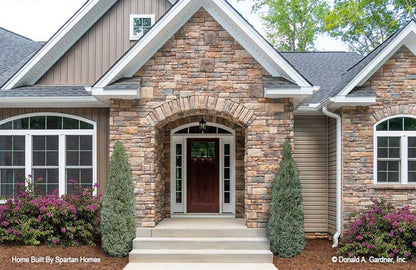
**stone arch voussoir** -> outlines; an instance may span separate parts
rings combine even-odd
[[[250,126],[256,117],[254,111],[241,104],[228,99],[212,96],[193,95],[193,96],[184,97],[168,101],[157,107],[147,114],[145,118],[148,124],[156,127],[160,127],[175,119],[175,117],[184,117],[195,114],[207,114],[219,116],[230,120],[244,127]]]
[[[399,105],[395,106],[385,107],[375,111],[372,115],[372,119],[374,123],[374,124],[388,117],[396,115],[405,114],[412,115],[416,115],[416,106],[414,105]]]

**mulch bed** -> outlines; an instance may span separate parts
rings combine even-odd
[[[274,265],[280,270],[322,270],[342,269],[361,270],[398,269],[403,270],[416,269],[416,263],[411,262],[405,263],[385,264],[387,263],[369,263],[368,258],[366,263],[332,263],[332,257],[336,255],[336,249],[331,248],[332,242],[319,239],[321,240],[309,240],[305,249],[301,254],[293,258],[284,258],[274,257]]]
[[[128,264],[128,257],[124,258],[113,258],[104,254],[99,246],[92,246],[70,247],[66,249],[59,247],[49,248],[45,246],[38,247],[29,246],[0,245],[0,269],[11,269],[15,270],[24,269],[88,269],[108,269],[121,270]],[[406,270],[411,269],[416,269],[416,263],[411,262],[400,264],[392,264],[370,263],[353,263],[333,263],[331,258],[335,255],[335,250],[331,246],[331,242],[327,240],[309,240],[305,250],[299,255],[293,258],[284,258],[274,257],[274,264],[280,270],[326,270],[339,269],[358,270],[367,269],[371,270],[394,269]],[[76,263],[64,262],[61,264],[55,262],[58,255],[61,259],[68,258],[78,258],[79,262],[81,257],[92,258],[99,258],[99,263],[90,262]],[[36,257],[40,262],[36,263],[12,262],[14,256],[20,258],[28,258],[30,262],[32,256]],[[47,256],[54,258],[54,262],[50,264],[43,262],[41,257]]]
[[[69,247],[65,249],[61,247],[55,247],[49,248],[45,246],[36,247],[34,246],[24,246],[4,245],[0,245],[0,269],[10,269],[14,270],[23,269],[77,269],[75,270],[83,269],[108,269],[121,270],[128,264],[128,257],[122,258],[113,258],[104,254],[99,246],[91,246]],[[77,258],[79,262],[78,263],[66,262],[60,264],[56,262],[56,256],[59,256],[61,261],[65,258]],[[29,258],[29,263],[21,262],[12,262],[12,257],[22,258]],[[54,263],[50,264],[46,263],[46,255],[54,259]],[[81,257],[90,258],[94,258],[92,261],[88,262],[87,261],[81,262]],[[37,257],[39,262],[35,263],[30,262],[32,256]],[[94,260],[98,261],[97,258],[99,258],[100,262],[91,262]],[[44,257],[44,262],[42,262],[42,257]]]

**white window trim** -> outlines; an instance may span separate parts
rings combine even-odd
[[[376,131],[377,125],[390,119],[404,117],[416,119],[416,116],[412,115],[399,114],[399,115],[390,116],[383,119],[374,124],[373,153],[373,173],[374,185],[416,185],[416,182],[408,183],[408,137],[416,137],[416,131]],[[377,178],[378,176],[378,170],[377,166],[378,160],[378,137],[400,137],[400,177],[399,182],[378,182]]]
[[[155,23],[155,14],[130,14],[130,18],[129,29],[130,40],[139,40],[142,36],[139,37],[134,35],[133,32],[133,23],[135,18],[150,18],[151,20],[151,28]]]
[[[54,129],[36,130],[0,130],[0,136],[12,136],[25,135],[25,171],[26,177],[32,173],[32,136],[40,135],[43,136],[59,136],[59,160],[58,164],[59,170],[59,196],[66,194],[66,158],[65,139],[67,135],[88,135],[92,136],[92,153],[93,151],[92,163],[93,171],[92,169],[93,178],[92,185],[94,186],[97,182],[97,126],[96,122],[90,120],[82,117],[68,114],[48,112],[41,112],[37,113],[33,113],[20,115],[8,118],[0,121],[0,125],[4,124],[11,121],[29,117],[42,116],[54,116],[71,118],[91,124],[94,129],[82,129],[76,130],[68,129],[52,130]],[[0,204],[6,202],[6,200],[0,200]],[[94,190],[94,195],[97,195],[97,190]]]
[[[213,134],[209,133],[201,134],[174,134],[178,131],[191,126],[199,125],[199,123],[192,123],[181,126],[172,130],[171,133],[171,186],[171,215],[180,214],[187,214],[187,160],[186,156],[187,150],[187,138],[218,138],[220,145],[219,150],[220,154],[220,158],[219,160],[220,164],[219,168],[220,172],[219,205],[220,205],[218,214],[230,214],[235,215],[235,138],[235,131],[229,128],[219,124],[207,122],[207,126],[214,126],[225,130],[231,132],[231,134]],[[223,192],[224,180],[223,175],[224,167],[223,152],[224,144],[230,144],[230,203],[223,203],[223,198],[224,194]],[[176,145],[181,143],[182,147],[182,203],[176,203],[176,171],[175,167],[176,153]]]

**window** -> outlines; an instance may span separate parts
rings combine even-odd
[[[0,136],[0,198],[9,198],[16,194],[18,182],[23,183],[25,178],[25,136]]]
[[[226,135],[230,135],[233,133],[229,131],[219,127],[208,125],[207,124],[206,129],[204,132],[200,130],[199,125],[200,124],[196,124],[188,127],[186,127],[175,132],[174,134],[179,134],[177,135],[184,134],[213,134]]]
[[[49,114],[33,114],[14,118],[0,122],[0,197],[4,199],[13,197],[16,193],[18,182],[24,183],[26,177],[31,174],[35,191],[39,194],[45,194],[57,190],[60,195],[73,192],[72,185],[67,185],[67,180],[75,179],[82,188],[92,187],[95,182],[95,143],[96,131],[95,124],[90,121],[71,116],[65,116],[51,113]]]
[[[36,180],[34,184],[35,192],[39,193],[44,195],[58,189],[59,191],[59,148],[58,144],[59,140],[59,136],[54,135],[52,136],[32,136],[32,175],[34,180]]]
[[[133,14],[131,15],[130,16],[130,40],[136,40],[140,39],[143,35],[147,33],[153,25],[155,21],[155,15],[153,14]]]
[[[396,117],[385,120],[375,126],[375,160],[374,164],[375,172],[374,176],[375,180],[375,183],[384,184],[400,184],[416,183],[416,118],[403,116],[404,117]]]

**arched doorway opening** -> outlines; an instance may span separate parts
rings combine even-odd
[[[172,130],[170,135],[171,139],[170,164],[171,215],[184,214],[226,214],[235,215],[235,177],[235,131],[232,129],[217,123],[207,122],[205,131],[201,130],[197,121],[189,124],[183,125]]]

